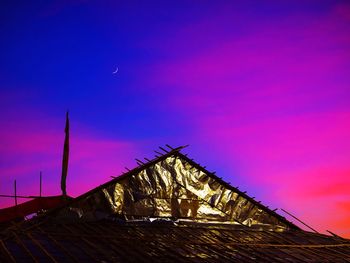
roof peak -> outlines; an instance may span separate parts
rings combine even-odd
[[[204,167],[180,152],[187,146],[173,148],[168,145],[169,151],[161,147],[159,148],[165,153],[155,152],[159,154],[152,160],[145,158],[146,162],[136,159],[138,166],[115,178],[87,192],[76,198],[63,208],[56,209],[55,214],[63,215],[75,211],[75,217],[87,220],[94,220],[111,216],[121,217],[126,220],[151,217],[163,217],[189,219],[196,221],[217,221],[227,222],[231,221],[240,224],[249,226],[255,224],[268,225],[272,228],[286,228],[299,229],[299,228],[275,212],[228,183],[219,178],[214,172],[210,172]]]

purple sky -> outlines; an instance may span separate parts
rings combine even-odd
[[[152,157],[154,148],[167,143],[174,146],[190,144],[186,151],[192,158],[272,208],[284,208],[321,231],[329,230],[350,237],[350,52],[350,1],[270,1],[166,1],[105,1],[103,5],[98,1],[5,1],[0,4],[0,111],[0,194],[13,193],[13,180],[17,179],[19,194],[38,194],[39,171],[43,171],[44,194],[60,194],[60,172],[64,135],[65,111],[69,108],[71,119],[71,155],[68,179],[68,194],[76,196],[110,179],[124,170],[124,166],[134,167],[134,158]],[[12,200],[0,199],[1,208],[13,204]],[[111,74],[118,67],[118,74]]]

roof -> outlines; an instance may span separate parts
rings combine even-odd
[[[318,234],[295,230],[284,232],[276,232],[264,230],[250,229],[241,226],[223,225],[212,225],[204,223],[196,224],[157,222],[123,223],[103,220],[98,222],[72,224],[44,225],[30,230],[15,234],[15,238],[10,239],[0,242],[1,252],[0,261],[26,262],[30,259],[34,259],[40,262],[174,262],[248,262],[257,261],[262,262],[318,262],[346,262],[350,260],[350,241]]]
[[[224,261],[231,262],[235,260],[242,262],[260,261],[277,262],[350,262],[350,241],[336,236],[330,236],[304,231],[288,220],[236,188],[225,182],[220,178],[180,152],[183,146],[168,151],[152,160],[144,162],[137,160],[140,165],[134,169],[76,198],[64,205],[23,223],[11,227],[2,232],[2,240],[0,244],[0,259],[14,262],[31,260],[42,262],[50,261],[55,262],[146,262],[150,261],[161,262],[211,262]]]
[[[50,196],[48,197],[36,197],[31,200],[18,205],[6,208],[0,209],[0,223],[7,223],[13,220],[22,219],[26,216],[41,210],[48,210],[50,209],[66,203],[71,198],[67,196]]]
[[[116,178],[87,192],[73,200],[67,205],[54,211],[55,217],[60,220],[67,219],[71,216],[76,216],[83,220],[91,220],[100,218],[104,214],[108,216],[121,216],[125,219],[137,219],[151,217],[181,218],[199,221],[219,221],[247,225],[256,224],[268,226],[273,228],[298,229],[300,228],[280,215],[249,196],[244,192],[224,181],[220,178],[180,152],[185,147],[178,147],[145,163],[138,160],[139,166]]]

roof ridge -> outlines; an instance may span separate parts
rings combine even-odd
[[[147,161],[146,163],[142,163],[138,166],[132,169],[127,171],[127,172],[115,177],[111,180],[94,188],[83,194],[73,199],[72,201],[78,200],[106,186],[107,186],[112,183],[122,179],[126,177],[136,173],[160,161],[161,160],[168,158],[168,157],[180,152],[180,151],[185,148],[189,146],[187,145],[183,146],[181,146],[174,148],[173,147],[171,151],[166,151],[166,153],[160,156],[159,156]],[[160,147],[160,148],[165,150],[165,149]]]
[[[160,156],[156,156],[156,157],[150,160],[145,158],[146,162],[145,163],[141,162],[137,159],[139,165],[115,178],[88,191],[70,201],[63,205],[57,207],[37,217],[39,220],[53,214],[63,208],[71,205],[90,195],[95,193],[102,189],[127,177],[138,173],[143,170],[157,163],[166,159],[171,156],[180,157],[180,158],[199,170],[200,170],[228,189],[236,193],[240,196],[244,198],[249,201],[257,207],[261,209],[269,215],[274,217],[278,219],[281,223],[288,225],[291,229],[301,230],[299,227],[285,218],[261,203],[240,190],[216,175],[215,172],[211,172],[201,165],[188,157],[187,154],[182,154],[180,151],[188,146],[188,145],[173,148],[169,145],[165,145],[171,150],[168,151],[160,146],[159,148],[166,153],[163,154],[156,151]]]
[[[102,188],[108,186],[108,185],[123,179],[124,178],[128,176],[130,176],[152,165],[173,155],[180,152],[183,149],[189,146],[190,145],[185,145],[173,148],[167,144],[165,145],[171,150],[169,151],[166,150],[162,147],[158,147],[166,153],[162,154],[162,153],[155,151],[155,152],[163,155],[157,156],[156,154],[156,157],[152,159],[147,161],[146,163],[142,163],[137,166],[120,175],[113,178],[113,179],[106,182],[82,194],[75,198],[74,198],[63,205],[58,206],[51,210],[50,210],[43,214],[38,216],[33,219],[40,219],[52,214],[61,209],[70,205],[91,194],[96,192]]]

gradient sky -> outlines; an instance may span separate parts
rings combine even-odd
[[[102,1],[12,1],[0,2],[0,194],[13,194],[13,181],[17,178],[18,194],[38,194],[39,171],[43,171],[43,194],[60,194],[60,172],[64,137],[65,111],[69,108],[71,120],[71,154],[67,186],[68,194],[76,196],[120,174],[126,166],[130,168],[135,166],[134,158],[152,157],[154,149],[167,143],[174,146],[190,144],[186,151],[192,158],[272,208],[284,208],[320,231],[329,230],[350,238],[350,2],[333,0],[283,1]],[[0,207],[6,207],[14,201],[2,198]],[[120,68],[117,74],[112,74],[116,67]]]

